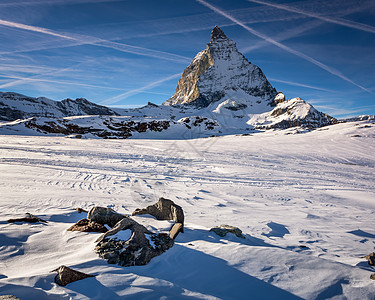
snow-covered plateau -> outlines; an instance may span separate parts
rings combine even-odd
[[[374,251],[375,243],[374,217],[375,213],[375,120],[359,120],[325,127],[301,134],[285,134],[289,130],[269,130],[248,135],[232,135],[194,139],[165,140],[161,139],[70,139],[53,136],[0,135],[0,295],[11,294],[23,299],[299,299],[375,299],[375,281],[369,278],[375,271],[363,257]],[[100,234],[66,231],[70,226],[84,217],[74,209],[78,207],[88,210],[94,206],[110,207],[121,214],[130,214],[136,209],[155,203],[161,196],[170,199],[183,208],[185,215],[185,231],[177,236],[173,247],[144,266],[123,267],[109,264],[94,252],[95,241]],[[57,285],[51,272],[62,265],[96,276],[71,283],[64,287]],[[213,227],[227,224],[241,228],[246,238],[242,239],[230,234],[223,238],[208,230]],[[132,217],[152,230],[165,230],[171,225],[168,221],[158,221],[146,215]],[[47,223],[8,223],[7,219],[23,217],[26,211],[49,222]],[[258,116],[268,122],[268,115]]]

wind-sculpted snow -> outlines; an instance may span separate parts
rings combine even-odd
[[[247,299],[325,299],[330,298],[373,299],[375,287],[370,277],[375,271],[363,257],[374,251],[375,237],[373,218],[375,211],[374,175],[375,167],[375,122],[371,120],[337,124],[303,134],[285,135],[278,131],[268,131],[247,136],[229,136],[189,140],[137,140],[69,139],[47,135],[39,136],[0,136],[0,241],[0,294],[12,294],[22,299],[115,299],[119,298],[142,299],[146,298]],[[119,213],[129,215],[137,208],[154,204],[161,196],[170,199],[185,211],[184,233],[178,235],[172,248],[143,267],[123,267],[108,264],[93,251],[98,234],[66,231],[70,226],[87,215],[78,214],[75,208],[80,207],[88,211],[95,206],[109,207]],[[78,271],[98,276],[60,287],[54,284],[54,273],[49,272],[64,264]],[[149,216],[133,216],[136,221],[151,231],[168,232],[172,221],[158,221]],[[240,228],[245,240],[229,233],[223,238],[208,230],[223,223]],[[11,224],[5,220],[23,217],[27,211],[49,223]]]

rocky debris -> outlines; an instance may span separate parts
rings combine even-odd
[[[161,254],[173,246],[173,240],[167,234],[156,234],[149,232],[146,228],[129,217],[126,217],[121,220],[109,231],[101,236],[97,241],[98,243],[95,250],[101,258],[106,259],[111,264],[118,264],[123,266],[146,265],[152,258]],[[116,235],[121,231],[130,229],[132,233],[129,239],[125,241],[117,238]]]
[[[110,227],[114,227],[119,221],[127,217],[114,211],[113,209],[104,207],[93,207],[89,212],[87,216],[87,219],[93,222],[95,222],[104,225],[106,224],[110,226]]]
[[[368,255],[361,258],[366,258],[368,260],[368,264],[371,266],[375,266],[375,252],[371,253]]]
[[[94,277],[96,276],[94,275],[86,274],[72,269],[68,267],[64,266],[61,266],[55,270],[51,271],[59,273],[55,276],[55,281],[58,285],[63,286],[65,286],[70,283],[87,278]]]
[[[79,213],[87,213],[89,212],[81,208],[76,208],[75,210]]]
[[[21,299],[13,295],[0,295],[0,300],[19,300]]]
[[[43,222],[41,223],[46,223],[48,222],[35,216],[29,213],[26,213],[26,216],[22,218],[13,219],[9,219],[8,222],[10,223],[21,222],[34,223]]]
[[[108,231],[108,229],[103,225],[86,219],[82,219],[66,230],[68,231],[72,231],[91,232],[95,232],[104,233]]]
[[[38,132],[47,134],[49,133],[58,134],[62,134],[68,137],[82,138],[84,134],[91,134],[98,137],[108,139],[112,138],[115,139],[125,139],[131,137],[136,132],[140,133],[148,131],[160,132],[169,128],[172,121],[166,120],[129,120],[115,119],[111,117],[97,116],[99,117],[85,117],[85,121],[87,121],[91,118],[96,118],[95,122],[86,122],[87,126],[83,126],[74,122],[79,121],[79,118],[71,119],[72,118],[59,119],[31,118],[24,121],[23,125],[27,128],[35,130]]]
[[[172,227],[169,232],[169,237],[174,240],[175,240],[179,233],[182,232],[183,232],[183,224],[181,223],[175,223]]]
[[[184,215],[183,211],[181,207],[177,205],[171,200],[161,197],[158,202],[143,209],[136,209],[132,214],[133,216],[136,215],[150,214],[159,220],[171,220],[178,223],[184,224]],[[183,233],[183,227],[181,231]]]
[[[221,226],[211,228],[210,231],[211,233],[211,231],[215,233],[221,237],[225,237],[227,233],[232,233],[236,235],[237,237],[241,238],[245,238],[243,235],[241,230],[237,227],[232,226],[228,225],[219,225]]]

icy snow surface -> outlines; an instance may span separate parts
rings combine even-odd
[[[286,135],[279,131],[270,131],[249,136],[229,136],[190,140],[81,140],[47,136],[0,136],[0,295],[11,294],[26,299],[157,299],[245,299],[374,299],[375,285],[370,276],[375,270],[361,257],[374,251],[375,243],[374,215],[375,211],[375,123],[361,121],[334,125],[303,134]],[[171,199],[184,209],[186,222],[185,232],[178,236],[172,248],[145,266],[123,267],[108,264],[94,253],[94,247],[98,234],[66,231],[73,223],[87,216],[76,212],[74,208],[81,207],[87,210],[94,206],[109,206],[120,213],[129,214],[136,208],[142,208],[154,203],[162,196]],[[65,265],[77,270],[98,276],[71,283],[65,287],[56,286],[52,271],[61,265]],[[238,226],[247,238],[241,239],[231,235],[221,238],[208,230],[222,224]],[[25,216],[26,211],[48,221],[44,224],[9,224],[7,219]],[[152,218],[136,217],[151,230],[160,222]],[[161,222],[162,229],[167,230],[171,222]]]

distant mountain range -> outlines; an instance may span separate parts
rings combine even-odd
[[[296,128],[296,130],[309,130],[337,123],[337,119],[316,110],[313,106],[299,98],[286,100],[284,94],[276,91],[258,66],[252,64],[238,51],[234,42],[228,38],[220,28],[216,27],[212,31],[210,40],[205,50],[198,53],[191,63],[184,71],[173,96],[161,105],[150,103],[143,107],[132,109],[115,109],[95,104],[83,98],[54,101],[43,97],[35,98],[9,92],[0,94],[0,130],[0,134],[23,134],[32,135],[57,134],[81,137],[121,138],[161,138],[174,139],[203,137],[232,134],[245,134],[262,130]]]

